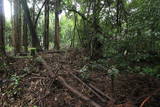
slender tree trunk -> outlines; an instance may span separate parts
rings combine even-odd
[[[27,23],[25,15],[24,16],[25,12],[23,15],[23,41],[24,51],[27,52],[28,52],[28,34]]]
[[[21,40],[16,42],[20,42],[18,43],[19,45],[20,51],[21,53],[22,43],[22,13],[21,9],[22,9],[21,5],[20,0],[18,0],[18,31],[19,29],[18,34],[18,40]]]
[[[5,20],[4,15],[4,11],[3,0],[0,0],[0,55],[5,55],[5,48],[4,35],[4,26],[5,22],[4,24]]]
[[[11,30],[12,34],[14,34],[14,25],[13,12],[13,8],[14,10],[13,5],[13,0],[9,0],[11,9],[10,12],[11,10],[11,26],[12,32]],[[14,35],[10,37],[11,41],[10,45],[11,43],[11,46],[14,46]]]
[[[60,48],[60,30],[59,19],[59,15],[60,1],[58,0],[56,0],[55,7],[55,35],[54,39],[55,49],[59,50]]]
[[[75,12],[74,14],[74,25],[75,23],[74,28],[74,32],[71,42],[71,46],[69,46],[74,48],[75,46],[75,42],[76,32],[77,20],[77,16]]]
[[[13,33],[14,37],[14,50],[15,54],[20,52],[21,44],[20,40],[21,42],[21,17],[20,19],[21,16],[19,12],[20,12],[20,1],[18,0],[14,0],[14,22],[13,20],[14,25],[14,29]]]
[[[45,50],[48,50],[49,48],[49,0],[47,0],[46,4],[45,5],[45,19],[44,32],[44,46]]]
[[[27,22],[32,38],[32,46],[38,49],[39,51],[41,49],[39,40],[37,36],[36,30],[34,26],[33,22],[31,18],[28,6],[26,0],[21,0],[22,6],[25,14],[26,20],[27,18]]]
[[[35,26],[34,21],[35,23],[35,14],[36,16],[35,11],[36,0],[33,0],[32,7],[31,15],[34,26]]]

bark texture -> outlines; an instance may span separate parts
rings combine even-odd
[[[25,15],[28,26],[32,37],[32,46],[38,49],[39,51],[41,49],[39,40],[37,36],[36,30],[34,26],[33,22],[31,18],[30,12],[28,7],[27,2],[26,0],[21,0],[22,5]]]
[[[44,46],[45,50],[48,50],[49,48],[49,0],[47,0],[45,6],[45,19],[44,32]]]
[[[14,25],[13,32],[14,39],[13,43],[14,47],[14,51],[15,53],[19,53],[21,49],[21,41],[20,43],[21,39],[21,10],[20,1],[18,0],[14,0],[14,14],[13,18],[14,16],[13,25]]]
[[[3,54],[1,55],[5,55],[5,48],[4,35],[4,23],[5,25],[4,11],[3,0],[0,0],[0,55]]]
[[[60,29],[59,20],[60,6],[60,0],[56,0],[55,7],[55,34],[54,39],[55,49],[59,50],[60,48]]]

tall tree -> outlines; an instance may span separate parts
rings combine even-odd
[[[54,41],[55,49],[59,50],[60,48],[60,27],[59,20],[60,6],[60,0],[56,0],[55,3],[55,32]]]
[[[35,22],[35,12],[36,0],[31,0],[33,1],[32,6],[32,21]]]
[[[76,34],[77,22],[77,16],[75,12],[74,15],[74,32],[71,42],[71,46],[69,46],[74,48],[75,46],[75,40]]]
[[[28,34],[27,23],[25,15],[25,12],[23,15],[23,42],[22,40],[23,44],[25,53],[26,52],[28,51]]]
[[[47,1],[45,5],[45,19],[44,32],[44,46],[45,50],[48,50],[49,46],[49,0],[47,0]]]
[[[4,9],[3,0],[0,0],[0,53],[3,55],[5,55],[5,49],[4,36],[4,18],[5,20],[4,15]]]
[[[13,20],[14,25],[14,29],[13,33],[14,37],[14,51],[15,53],[19,53],[20,51],[21,45],[21,41],[20,43],[21,39],[21,9],[20,0],[14,0],[14,22]]]
[[[32,37],[32,46],[38,49],[41,49],[39,40],[37,36],[36,30],[34,26],[33,22],[31,18],[30,12],[28,7],[27,2],[26,0],[21,0],[22,5],[25,15],[29,29]]]
[[[9,0],[11,9],[10,12],[11,10],[11,22],[12,30],[12,34],[14,34],[14,23],[13,12],[13,8],[14,10],[13,5],[13,0]],[[14,46],[14,35],[11,37],[11,45]]]

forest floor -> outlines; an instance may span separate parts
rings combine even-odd
[[[85,69],[85,65],[90,64],[90,60],[86,60],[85,52],[76,49],[72,49],[65,52],[46,52],[40,53],[34,57],[21,57],[9,58],[5,59],[5,67],[3,72],[0,72],[0,107],[90,107],[94,106],[107,107],[160,107],[160,80],[155,78],[151,76],[134,73],[120,73],[115,77],[114,82],[111,80],[111,76],[105,71],[99,69],[88,71],[82,71]],[[52,71],[54,75],[53,77],[51,72],[47,71]]]

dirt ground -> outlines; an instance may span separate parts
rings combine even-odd
[[[160,87],[160,80],[154,77],[146,75],[131,73],[124,73],[118,74],[114,81],[114,91],[113,86],[110,76],[105,72],[98,71],[94,71],[81,72],[82,68],[90,62],[88,60],[84,60],[85,58],[84,52],[72,50],[65,52],[47,52],[39,53],[38,57],[30,58],[6,58],[8,66],[6,67],[7,73],[1,70],[0,75],[0,107],[92,107],[89,101],[83,100],[80,96],[76,95],[62,84],[58,81],[57,76],[63,77],[67,83],[79,92],[91,99],[101,106],[101,107],[160,107],[160,91],[158,90]],[[56,76],[52,78],[47,74],[48,70],[40,63],[43,58],[51,68]],[[96,95],[92,90],[87,87],[92,86],[100,90],[103,94]],[[82,80],[86,85],[83,84],[74,77],[75,75]],[[143,106],[142,104],[148,96],[149,97],[146,101]],[[113,99],[115,101],[111,101],[109,98]]]

